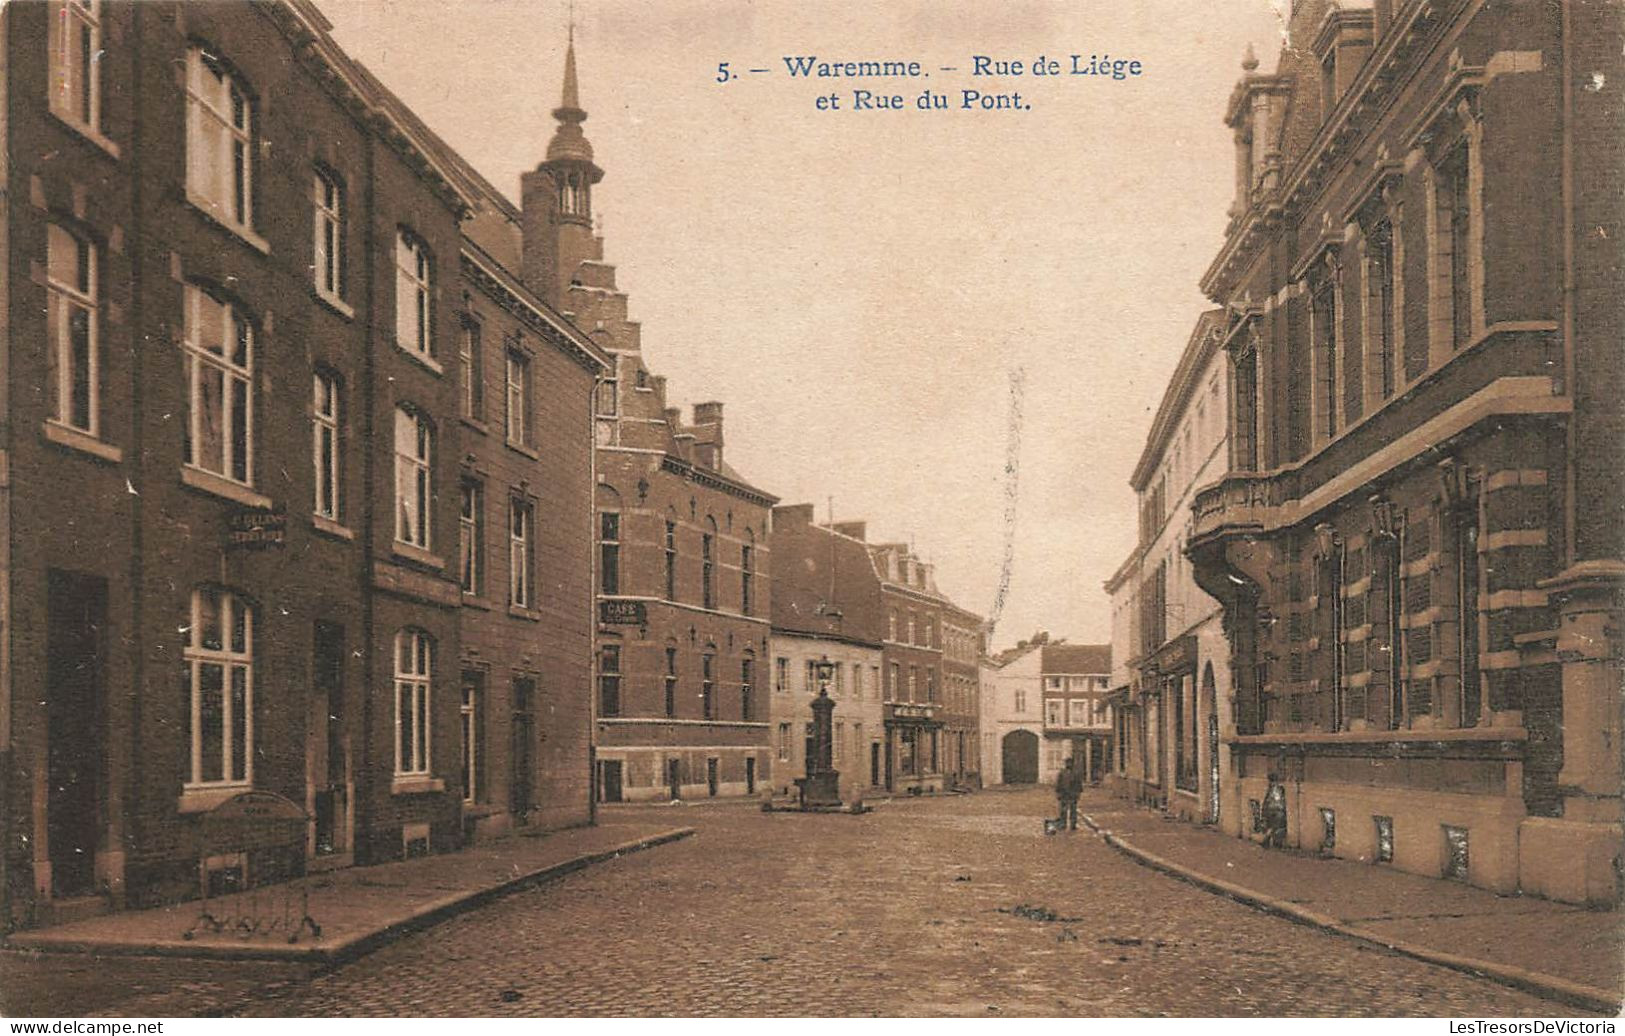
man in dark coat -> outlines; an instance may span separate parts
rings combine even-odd
[[[1064,829],[1076,830],[1078,823],[1078,801],[1082,787],[1082,778],[1073,758],[1068,757],[1063,768],[1056,777],[1056,792],[1059,805],[1059,826]]]

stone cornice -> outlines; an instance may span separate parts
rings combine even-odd
[[[466,282],[477,288],[500,307],[514,316],[529,329],[587,369],[598,373],[611,370],[612,364],[599,348],[579,334],[569,323],[542,310],[509,285],[494,262],[488,266],[466,240],[460,257],[462,274]]]

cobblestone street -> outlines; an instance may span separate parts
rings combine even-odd
[[[746,806],[651,807],[700,830],[694,838],[594,868],[495,904],[399,942],[353,965],[269,992],[237,1010],[254,1015],[1089,1015],[1567,1015],[1572,1009],[1453,972],[1380,952],[1254,911],[1135,865],[1086,832],[1045,838],[1039,820],[1052,804],[1045,792],[1031,791],[881,804],[870,816],[762,814]]]

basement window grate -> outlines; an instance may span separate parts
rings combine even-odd
[[[1391,817],[1383,816],[1374,816],[1376,832],[1376,860],[1380,863],[1392,862],[1394,853],[1394,838],[1393,821]]]
[[[1446,846],[1446,854],[1444,868],[1444,878],[1464,881],[1468,880],[1469,860],[1469,833],[1467,828],[1443,825],[1443,830]]]
[[[1332,808],[1320,807],[1318,811],[1322,822],[1323,832],[1320,847],[1323,852],[1330,852],[1336,847],[1336,817],[1335,812]]]

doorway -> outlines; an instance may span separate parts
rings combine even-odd
[[[515,824],[526,824],[533,809],[534,682],[521,678],[513,682],[509,795],[509,809]]]
[[[754,795],[756,790],[756,759],[753,757],[748,757],[744,760],[745,766],[745,772],[746,792],[747,796]]]
[[[716,797],[719,792],[719,760],[715,758],[707,758],[707,792],[709,797]]]
[[[95,860],[100,824],[100,787],[102,776],[103,641],[107,596],[106,579],[54,570],[48,572],[46,701],[48,745],[47,752],[47,840],[53,898],[90,895],[96,888]]]
[[[681,799],[680,762],[677,758],[667,759],[667,782],[671,800],[675,801]]]
[[[338,855],[348,849],[347,742],[345,735],[345,707],[343,691],[344,631],[341,625],[319,621],[315,624],[313,644],[313,687],[312,704],[316,712],[311,734],[319,754],[313,772],[314,853],[318,856]]]
[[[607,803],[617,803],[623,801],[623,762],[619,760],[601,760],[600,765],[600,800]]]
[[[1006,784],[1037,783],[1038,777],[1039,737],[1032,732],[1025,730],[1015,730],[1004,736],[1002,744],[1002,782]]]
[[[870,747],[870,786],[877,786],[881,785],[881,745],[877,742],[871,742]]]

